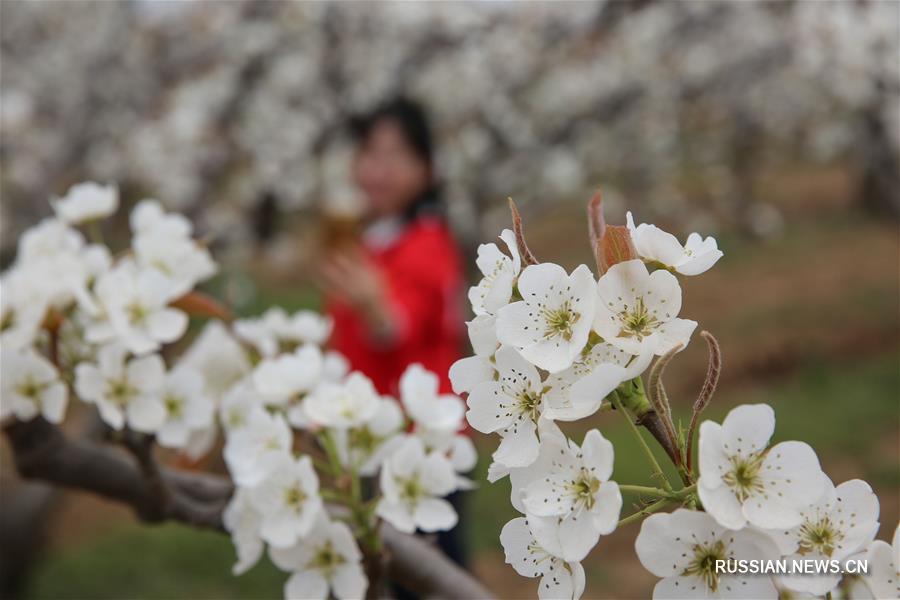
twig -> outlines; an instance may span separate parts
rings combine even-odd
[[[596,266],[600,269],[603,260],[602,237],[605,231],[606,226],[602,206],[602,196],[599,188],[589,201],[587,209],[590,241],[592,250],[594,254]]]
[[[659,415],[664,429],[675,455],[673,460],[678,468],[682,467],[683,459],[671,415],[671,408],[662,381],[662,376],[666,368],[673,358],[682,348],[683,344],[677,344],[658,359],[650,371],[648,382],[648,389],[647,394],[652,404]]]
[[[641,434],[630,411],[624,406],[618,396],[617,392],[613,392],[609,397],[618,411],[619,409],[629,424],[630,430],[641,446],[650,464],[654,471],[655,476],[657,476],[666,490],[671,491],[671,485],[652,451],[646,441]]]
[[[704,330],[700,334],[707,342],[709,354],[709,361],[707,374],[701,391],[693,406],[693,410],[686,441],[686,461],[688,473],[692,472],[693,441],[696,428],[701,414],[709,404],[714,393],[720,376],[722,361],[721,350],[717,340],[712,334]]]
[[[539,262],[529,249],[525,240],[521,216],[513,199],[508,198],[515,236],[519,253],[523,261],[527,265],[533,265]]]

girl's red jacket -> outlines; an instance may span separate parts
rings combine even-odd
[[[464,325],[461,307],[464,281],[459,250],[444,222],[434,217],[421,217],[403,226],[387,243],[364,243],[364,249],[373,265],[380,270],[387,287],[389,301],[397,326],[397,335],[388,345],[374,340],[367,328],[363,317],[345,304],[333,299],[327,300],[327,308],[334,320],[332,346],[349,360],[352,369],[360,371],[370,377],[380,393],[397,395],[399,379],[406,367],[413,363],[419,363],[439,376],[442,393],[451,393],[448,371],[451,365],[460,358],[464,332]]]

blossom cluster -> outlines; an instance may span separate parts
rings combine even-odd
[[[457,514],[445,496],[472,484],[462,475],[472,469],[477,458],[471,440],[463,434],[465,405],[457,395],[439,393],[439,377],[413,364],[400,379],[400,400],[378,394],[369,378],[350,370],[344,357],[323,347],[331,333],[331,320],[307,310],[290,314],[276,307],[255,318],[231,319],[225,309],[193,288],[217,272],[208,249],[193,237],[192,224],[181,215],[164,211],[155,200],[140,201],[130,212],[130,247],[114,253],[102,241],[101,221],[117,211],[120,199],[116,187],[84,182],[52,203],[56,214],[23,234],[14,263],[0,278],[2,321],[0,332],[3,422],[41,419],[61,424],[72,397],[95,407],[100,419],[123,440],[137,436],[197,458],[213,450],[221,434],[225,462],[236,489],[222,518],[237,550],[236,575],[250,569],[267,549],[273,562],[291,575],[285,586],[286,598],[362,598],[368,585],[362,557],[380,551],[380,519],[405,532],[446,530],[457,524]],[[173,345],[187,334],[190,315],[214,316],[176,358]]]
[[[538,262],[528,250],[515,209],[516,232],[505,230],[500,235],[506,253],[493,243],[480,245],[476,264],[484,277],[468,293],[475,317],[467,325],[475,355],[459,360],[449,372],[456,392],[467,394],[467,422],[478,431],[500,435],[487,476],[491,482],[510,477],[512,506],[523,515],[504,525],[500,537],[508,562],[520,575],[540,579],[538,594],[541,598],[580,598],[586,578],[581,562],[602,538],[622,524],[644,519],[634,547],[643,566],[662,579],[654,589],[654,598],[716,597],[776,598],[781,590],[814,595],[830,594],[841,581],[841,575],[760,577],[717,572],[716,560],[798,558],[844,560],[865,552],[877,554],[876,571],[861,584],[876,593],[897,583],[897,561],[891,564],[884,542],[872,542],[878,530],[879,503],[868,484],[856,479],[835,486],[822,470],[812,447],[796,440],[772,444],[776,416],[769,405],[743,405],[732,410],[721,424],[706,420],[699,427],[699,464],[692,467],[692,441],[698,416],[710,399],[708,395],[696,404],[690,430],[675,427],[660,378],[667,363],[689,343],[697,323],[679,316],[683,297],[679,278],[701,275],[723,256],[714,239],[692,233],[685,244],[652,224],[635,225],[630,212],[625,227],[604,225],[597,196],[591,205],[592,231],[600,277],[583,264],[569,274],[559,265]],[[626,417],[661,488],[622,484],[613,478],[615,450],[599,429],[589,429],[579,444],[564,433],[559,423],[584,419],[611,408]],[[636,425],[645,425],[666,451],[680,477],[681,489],[674,489]],[[641,504],[634,514],[621,518],[624,491],[638,496]],[[676,505],[674,513],[658,512]]]

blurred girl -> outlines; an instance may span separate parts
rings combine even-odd
[[[358,143],[352,170],[353,177],[366,202],[368,220],[360,244],[334,251],[323,263],[322,278],[327,297],[327,309],[334,319],[333,347],[347,357],[352,368],[369,376],[380,393],[396,394],[399,377],[409,364],[418,362],[441,378],[441,392],[451,392],[447,373],[452,363],[460,357],[463,318],[459,308],[463,283],[459,251],[446,224],[435,180],[432,140],[425,114],[420,106],[406,99],[396,99],[353,121],[353,130]]]

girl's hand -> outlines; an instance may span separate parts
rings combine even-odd
[[[365,318],[374,336],[380,339],[390,336],[394,330],[394,324],[390,312],[385,283],[381,274],[371,263],[359,247],[335,252],[324,261],[319,274],[320,283],[326,293],[351,306]]]

